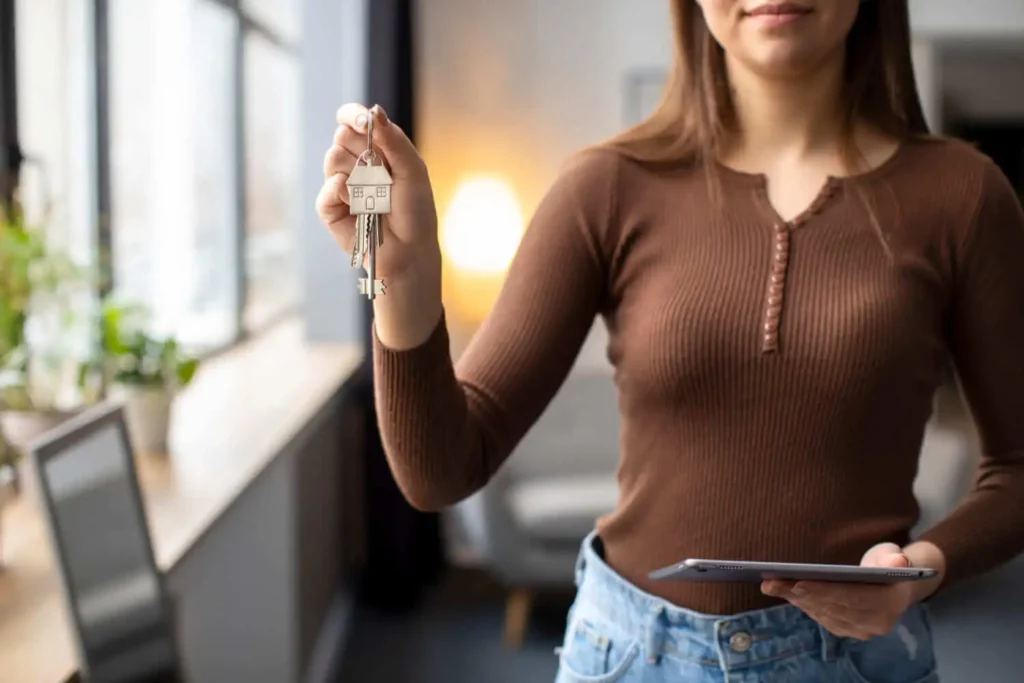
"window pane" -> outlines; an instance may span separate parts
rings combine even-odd
[[[82,267],[95,262],[95,172],[90,83],[92,59],[86,14],[88,0],[65,0],[61,2],[18,1],[16,5],[18,110],[20,143],[27,158],[22,173],[20,195],[29,224],[44,231],[47,241],[56,253],[68,255]],[[90,315],[95,300],[84,281],[79,281],[72,294],[52,292],[36,299],[26,334],[32,353],[30,392],[38,408],[70,407],[78,401],[74,378],[74,361],[89,353],[93,327]]]
[[[112,0],[110,7],[112,222],[115,295],[151,307],[155,332],[177,334],[184,345],[207,349],[230,343],[237,334],[238,269],[237,258],[237,155],[234,86],[237,21],[231,11],[209,0],[141,2],[134,0]]]
[[[299,184],[299,124],[300,76],[298,59],[255,33],[246,35],[244,50],[245,60],[246,219],[246,255],[247,299],[244,317],[245,327],[250,330],[260,328],[298,303],[297,238],[301,198]]]
[[[282,40],[294,43],[298,41],[300,30],[299,0],[242,0],[241,5],[243,12],[252,19],[272,32]]]

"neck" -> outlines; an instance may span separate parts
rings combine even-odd
[[[791,79],[767,79],[728,59],[728,73],[733,92],[733,102],[737,120],[737,133],[729,143],[729,156],[754,156],[779,160],[804,158],[821,153],[834,154],[841,135],[841,118],[843,71],[843,55],[841,51],[834,59],[827,60],[821,67],[799,78]]]

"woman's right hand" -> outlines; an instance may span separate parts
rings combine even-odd
[[[350,103],[341,107],[337,114],[338,127],[324,161],[324,182],[316,202],[318,215],[344,251],[350,256],[354,247],[356,216],[350,214],[347,180],[358,158],[367,148],[366,124],[372,115],[374,150],[388,168],[393,180],[391,213],[381,217],[384,234],[383,244],[376,252],[376,276],[385,280],[387,293],[374,299],[376,335],[385,346],[395,349],[413,348],[425,342],[436,327],[442,315],[441,292],[441,259],[437,227],[437,215],[427,168],[419,153],[400,127],[389,121],[384,111],[377,106],[370,110],[359,104]]]
[[[358,157],[367,149],[367,117],[373,117],[373,134],[374,150],[388,168],[393,179],[391,213],[381,217],[384,234],[383,246],[377,250],[375,264],[377,276],[388,282],[405,280],[414,275],[418,278],[434,276],[433,270],[439,268],[436,209],[426,165],[413,144],[399,127],[389,121],[384,111],[377,106],[370,110],[359,104],[352,103],[342,106],[337,113],[338,127],[324,161],[324,182],[316,202],[319,217],[345,252],[351,255],[355,241],[356,216],[350,214],[349,195],[346,183]]]

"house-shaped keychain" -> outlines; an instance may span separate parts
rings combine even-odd
[[[353,215],[378,214],[388,214],[391,210],[391,195],[393,179],[383,165],[361,165],[357,164],[352,170],[346,184],[349,190],[350,202],[350,210]]]

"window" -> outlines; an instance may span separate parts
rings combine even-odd
[[[227,346],[245,332],[258,331],[298,305],[297,235],[301,199],[299,186],[300,64],[287,37],[295,38],[298,28],[294,1],[238,2],[231,0],[109,0],[109,75],[112,285],[116,297],[145,304],[152,310],[154,331],[177,334],[182,343],[199,350]]]
[[[88,23],[85,19],[90,0],[66,0],[62,2],[17,1],[14,6],[18,136],[25,161],[21,170],[20,197],[28,223],[44,232],[48,243],[57,251],[70,255],[79,265],[90,265],[96,260],[94,134],[88,114],[91,102],[87,94],[91,77]],[[63,301],[44,313],[36,310],[37,325],[27,331],[35,356],[45,358],[46,372],[63,373],[62,363],[71,357],[82,357],[88,352],[92,336],[90,312],[95,298],[87,292],[76,291],[72,301]],[[72,396],[54,396],[55,401],[73,400]]]
[[[48,234],[84,262],[105,265],[105,285],[117,299],[149,307],[155,333],[176,335],[183,344],[199,352],[223,347],[295,310],[299,302],[298,239],[302,205],[300,163],[301,63],[297,48],[301,27],[298,0],[68,0],[59,2],[16,0],[20,141],[27,156],[20,190],[30,217],[46,221]],[[95,329],[85,325],[79,345],[87,353]]]
[[[109,1],[110,153],[112,200],[111,233],[114,295],[147,305],[153,313],[153,325],[158,332],[176,334],[182,343],[198,349],[229,345],[238,335],[237,190],[238,179],[234,85],[238,18],[231,10],[206,0],[140,3],[135,0]]]
[[[378,186],[376,189],[376,196],[379,198],[385,198],[388,196],[388,192],[387,187],[383,186]]]
[[[279,39],[290,44],[296,44],[300,36],[300,14],[297,0],[241,0],[242,12],[254,22],[264,27],[270,28]]]
[[[248,32],[244,44],[245,72],[245,121],[246,223],[245,248],[247,292],[243,323],[247,330],[259,329],[295,304],[299,297],[297,238],[301,199],[299,183],[300,129],[300,66],[296,57],[263,33]]]

